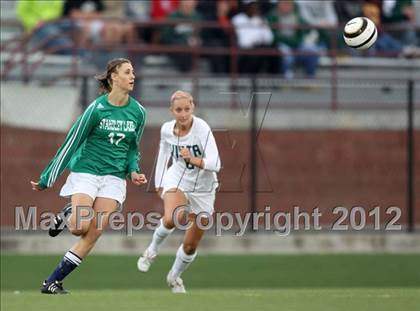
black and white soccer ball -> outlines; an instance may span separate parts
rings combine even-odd
[[[369,19],[365,17],[357,17],[350,20],[345,26],[343,35],[345,43],[350,47],[363,50],[367,49],[373,45],[377,39],[378,35],[377,29],[374,23]]]

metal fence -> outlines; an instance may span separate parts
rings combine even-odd
[[[76,39],[73,46],[68,47],[56,46],[52,49],[47,47],[57,36],[50,36],[35,44],[30,44],[33,34],[25,34],[3,41],[1,45],[1,80],[20,79],[25,82],[42,80],[47,84],[52,84],[68,79],[75,85],[80,78],[89,78],[97,72],[103,70],[107,60],[115,56],[128,56],[138,68],[140,84],[137,89],[143,94],[160,87],[181,85],[190,89],[199,103],[209,102],[214,105],[226,106],[226,102],[222,100],[218,103],[211,94],[206,94],[206,88],[222,88],[232,93],[251,86],[252,75],[241,74],[238,65],[238,58],[246,55],[261,58],[281,59],[282,53],[276,48],[240,49],[236,43],[235,28],[228,27],[223,29],[230,43],[225,46],[206,46],[205,42],[201,45],[190,46],[172,45],[156,42],[145,43],[139,39],[117,46],[111,46],[101,43],[78,46]],[[404,58],[391,53],[380,53],[375,57],[367,57],[362,53],[357,57],[352,56],[350,48],[344,48],[340,28],[319,28],[329,35],[330,47],[316,53],[320,56],[319,72],[316,79],[306,79],[300,76],[292,80],[281,79],[279,74],[257,73],[259,89],[277,90],[282,98],[276,105],[280,107],[288,107],[305,106],[336,109],[357,106],[391,108],[405,105],[405,84],[407,79],[420,80],[420,58],[414,54]],[[210,72],[208,65],[208,57],[222,57],[228,57],[229,68],[227,72],[220,74]],[[157,32],[166,26],[172,27],[181,21],[165,22],[144,22],[130,21],[135,29],[150,29]],[[172,65],[171,56],[182,55],[191,61],[191,71],[181,73]],[[197,36],[201,30],[220,28],[220,24],[213,22],[196,22],[186,21],[182,22],[193,27],[193,36]],[[158,95],[149,92],[155,105],[167,105]],[[301,88],[302,94],[297,99],[293,92],[288,92],[288,87],[292,89]],[[234,107],[238,105],[238,99],[232,96],[229,104]],[[70,55],[64,56],[55,54],[65,49],[70,50]],[[391,27],[384,30],[400,32],[406,29]],[[360,94],[351,91],[358,87],[366,92]],[[75,30],[68,36],[77,37],[79,33]],[[87,55],[80,55],[81,50],[85,51]],[[7,26],[7,20],[1,23]],[[294,50],[294,55],[301,54]]]

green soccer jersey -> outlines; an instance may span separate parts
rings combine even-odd
[[[40,176],[40,188],[52,187],[56,180],[67,167],[73,172],[89,173],[100,176],[111,175],[124,178],[133,171],[139,171],[138,163],[140,156],[138,149],[139,142],[144,128],[146,117],[146,112],[143,106],[130,96],[126,106],[113,106],[108,101],[108,94],[97,98],[77,120],[71,128],[63,144],[59,149],[54,157]]]

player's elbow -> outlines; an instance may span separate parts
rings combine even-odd
[[[219,160],[216,162],[216,166],[214,171],[217,173],[221,170],[221,164]]]
[[[216,159],[204,159],[204,169],[210,171],[216,172],[217,173],[220,171],[221,167],[220,159],[218,158]]]

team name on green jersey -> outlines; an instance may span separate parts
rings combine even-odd
[[[100,121],[99,126],[100,129],[112,131],[135,132],[134,131],[136,130],[136,126],[135,122],[127,120],[119,120],[107,119],[105,118]]]

